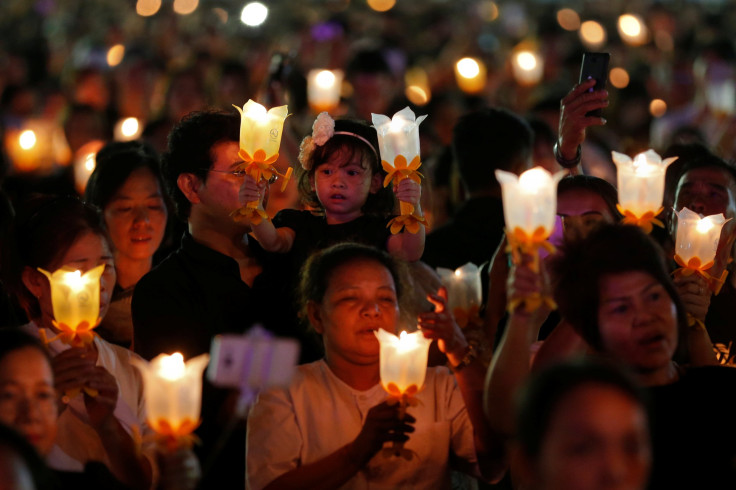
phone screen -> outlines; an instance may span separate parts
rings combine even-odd
[[[579,84],[591,79],[595,79],[597,84],[588,91],[602,90],[606,87],[606,83],[608,76],[608,68],[610,57],[610,53],[602,53],[584,52],[582,60],[579,80]],[[586,116],[592,116],[601,117],[601,109],[597,109],[586,114]]]

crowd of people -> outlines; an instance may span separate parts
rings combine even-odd
[[[563,489],[728,488],[736,479],[736,426],[733,422],[736,277],[732,273],[736,232],[736,119],[710,95],[713,83],[736,76],[736,46],[726,38],[678,35],[692,55],[668,64],[671,111],[655,120],[634,110],[646,80],[632,79],[631,88],[594,90],[595,80],[568,83],[565,94],[549,93],[533,105],[524,90],[497,83],[498,95],[466,97],[440,82],[429,105],[414,106],[400,93],[395,46],[359,46],[349,53],[338,48],[349,38],[348,24],[335,20],[319,25],[345,28],[305,46],[330,48],[344,66],[351,90],[331,112],[310,111],[299,57],[278,54],[270,72],[259,78],[241,65],[201,54],[187,69],[172,71],[165,91],[153,83],[161,70],[143,53],[132,53],[115,73],[120,94],[110,90],[108,73],[95,66],[76,71],[65,95],[48,88],[41,105],[47,113],[60,114],[56,94],[69,98],[63,125],[71,156],[99,140],[90,177],[75,189],[69,171],[44,173],[43,165],[19,170],[13,151],[4,151],[0,212],[0,471],[11,488],[253,488],[468,488]],[[194,443],[171,450],[158,445],[147,418],[142,376],[132,364],[179,351],[186,360],[210,351],[213,337],[246,332],[254,325],[300,344],[299,364],[288,386],[261,391],[245,416],[238,409],[238,392],[203,380],[201,420]],[[519,174],[535,166],[566,174],[557,187],[556,224],[549,241],[556,247],[538,257],[510,252],[497,169]],[[650,147],[677,160],[667,170],[661,226],[649,232],[622,221],[610,148],[632,154]],[[276,168],[293,167],[293,180],[282,189],[278,177],[257,180],[241,169],[239,106],[249,98],[290,108]],[[381,385],[378,329],[394,333],[409,328],[432,340],[425,382],[408,408],[394,402]],[[89,343],[74,344],[56,321],[48,274],[65,267],[85,272],[100,268],[99,322]],[[388,182],[371,113],[390,115],[407,105],[429,118],[420,128],[424,180]],[[723,214],[726,219],[709,274],[673,274],[677,211],[686,207],[702,215]],[[483,301],[474,318],[457,318],[435,268],[454,269],[469,262],[481,267]],[[37,95],[28,70],[17,70],[0,84],[2,129],[9,133],[33,112],[26,99]],[[113,142],[112,122],[122,114],[148,121],[139,138]],[[399,200],[426,220],[392,233]],[[239,208],[254,201],[269,219],[235,217]],[[652,8],[651,17],[675,17],[665,9]]]

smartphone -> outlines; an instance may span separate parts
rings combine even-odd
[[[591,79],[595,79],[597,84],[588,91],[602,90],[605,89],[608,73],[608,68],[610,57],[610,53],[604,53],[584,52],[582,59],[579,81],[579,84]],[[587,113],[586,116],[601,117],[601,108]]]

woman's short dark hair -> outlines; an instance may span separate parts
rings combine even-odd
[[[321,303],[323,299],[333,273],[338,268],[346,264],[362,260],[374,261],[385,267],[390,273],[394,281],[397,297],[401,299],[403,273],[399,262],[386,252],[366,245],[355,243],[341,243],[314,253],[307,260],[301,270],[298,294],[300,310],[302,319],[307,319],[307,306],[310,301]]]
[[[163,190],[163,184],[160,169],[158,155],[150,145],[139,141],[132,141],[128,142],[112,142],[105,145],[96,155],[96,166],[88,181],[85,191],[85,201],[94,205],[103,211],[117,191],[134,171],[143,168],[150,170]]]
[[[37,299],[27,289],[21,280],[24,267],[47,269],[56,265],[79,238],[90,232],[100,236],[110,244],[98,209],[91,205],[83,202],[79,198],[68,196],[64,197],[36,195],[18,207],[15,233],[16,237],[16,254],[15,265],[10,282],[10,287],[30,319],[40,316],[40,307]]]
[[[536,373],[531,377],[521,391],[517,400],[516,421],[516,439],[526,455],[533,459],[537,457],[541,451],[550,422],[559,404],[573,391],[583,386],[601,386],[613,388],[637,403],[648,413],[648,399],[645,392],[635,381],[630,374],[610,363],[600,360],[581,359],[550,366]]]
[[[686,355],[686,344],[683,337],[686,331],[686,319],[684,307],[668,272],[663,251],[649,236],[636,226],[616,224],[606,224],[590,233],[586,238],[563,245],[562,252],[553,262],[553,280],[554,294],[560,313],[586,341],[590,346],[601,352],[605,351],[600,332],[598,321],[598,314],[600,303],[600,287],[602,279],[608,275],[635,271],[648,273],[664,287],[677,309],[679,337],[678,349],[680,355]]]
[[[578,190],[586,191],[600,196],[607,206],[611,214],[615,218],[620,218],[621,216],[616,206],[618,202],[618,194],[616,188],[608,182],[603,179],[597,177],[586,175],[575,175],[561,179],[557,188],[557,195],[558,197],[567,192]]]
[[[361,120],[351,119],[337,119],[335,123],[335,134],[321,146],[317,146],[310,156],[308,163],[309,170],[305,170],[301,166],[297,166],[296,171],[299,191],[305,206],[320,210],[323,208],[316,193],[312,188],[312,179],[318,166],[326,162],[330,155],[337,154],[345,154],[345,161],[350,161],[356,153],[362,155],[362,163],[366,169],[370,170],[371,175],[381,175],[381,185],[386,174],[382,168],[376,131],[365,122]],[[394,198],[391,188],[382,186],[375,194],[370,194],[362,208],[362,213],[386,216],[390,214],[394,206]]]
[[[5,328],[0,328],[0,362],[9,354],[15,351],[26,348],[33,348],[39,351],[48,361],[50,366],[52,361],[49,352],[39,339],[19,328],[15,327],[9,327]]]

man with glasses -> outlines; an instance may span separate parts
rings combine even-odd
[[[235,221],[230,214],[240,207],[238,193],[244,177],[234,169],[243,161],[238,157],[240,120],[236,112],[196,112],[185,117],[170,133],[167,152],[162,156],[162,174],[168,192],[175,204],[177,216],[188,224],[180,247],[138,282],[135,289],[132,302],[135,350],[145,358],[150,359],[161,353],[181,352],[186,360],[209,351],[211,340],[217,334],[242,332],[258,322],[279,336],[295,336],[297,329],[293,322],[294,314],[284,302],[289,296],[283,289],[282,257],[266,253],[249,237],[250,223],[247,219]],[[203,488],[233,488],[233,482],[243,482],[244,433],[236,431],[227,446],[218,455],[212,454],[218,438],[226,431],[227,416],[223,417],[224,395],[205,382],[202,417],[203,423],[197,433],[204,441],[198,452],[204,456],[202,463],[206,473]],[[216,467],[207,473],[208,458],[216,459]]]

